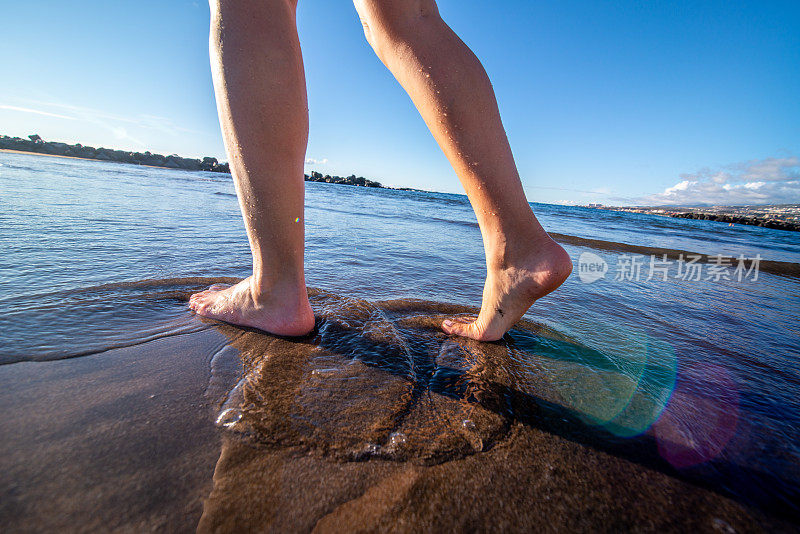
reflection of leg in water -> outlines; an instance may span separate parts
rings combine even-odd
[[[391,71],[410,96],[435,138],[456,171],[470,199],[481,229],[486,256],[487,274],[480,314],[475,321],[447,320],[442,326],[446,332],[483,340],[497,340],[524,314],[534,301],[559,287],[571,273],[572,263],[566,252],[548,236],[535,217],[526,199],[500,117],[492,86],[481,64],[471,51],[443,21],[433,0],[354,0],[367,38],[381,60]]]

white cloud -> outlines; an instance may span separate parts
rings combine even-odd
[[[765,181],[783,181],[788,177],[795,179],[800,178],[800,158],[794,156],[785,158],[767,158],[763,160],[754,160],[734,166],[743,173],[743,178],[748,180]]]
[[[673,205],[677,206],[710,205],[743,205],[800,203],[800,158],[792,156],[783,158],[768,158],[761,160],[753,160],[727,166],[721,169],[702,169],[696,173],[681,175],[681,181],[659,193],[635,199],[638,205]]]
[[[723,183],[727,182],[730,178],[730,174],[723,171],[721,171],[711,176],[711,180],[716,183]]]
[[[61,114],[54,113],[46,111],[29,108],[22,107],[10,105],[0,104],[0,109],[5,110],[34,114],[69,120],[75,120],[75,118]]]
[[[762,181],[763,182],[752,182],[744,184],[744,188],[756,190],[761,188],[766,185],[766,183]]]
[[[305,159],[305,164],[308,165],[323,165],[328,163],[328,159],[327,158],[317,159],[309,157]]]
[[[694,186],[698,184],[698,181],[693,181],[685,180],[673,186],[665,190],[665,194],[669,195],[681,191],[685,191]]]

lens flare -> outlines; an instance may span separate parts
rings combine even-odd
[[[516,330],[510,333],[509,347],[517,362],[527,361],[531,375],[546,381],[546,388],[539,384],[531,384],[531,393],[569,409],[590,425],[599,426],[620,437],[632,437],[647,431],[663,412],[675,386],[677,363],[675,352],[671,345],[642,331],[619,325],[608,325],[592,322],[592,328],[582,328],[579,335],[569,338],[550,329],[544,329],[538,334]]]
[[[709,461],[720,455],[736,432],[739,416],[739,396],[737,384],[731,375],[724,367],[704,362],[682,370],[677,387],[666,409],[654,427],[654,431],[660,455],[676,468],[682,469]]]

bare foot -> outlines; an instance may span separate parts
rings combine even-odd
[[[449,334],[459,335],[481,341],[492,341],[500,339],[525,313],[535,301],[556,289],[565,281],[572,271],[572,262],[566,251],[549,237],[534,253],[516,264],[489,269],[484,287],[481,311],[474,321],[457,318],[445,320],[442,324],[442,330]]]
[[[309,303],[305,287],[300,288],[295,285],[284,287],[276,285],[266,294],[261,294],[253,289],[252,276],[231,287],[216,285],[207,290],[191,295],[188,306],[199,315],[238,325],[256,328],[273,334],[289,336],[300,336],[309,333],[314,327],[314,316]]]

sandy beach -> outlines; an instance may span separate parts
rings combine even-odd
[[[742,532],[789,530],[793,527],[733,500],[720,491],[688,482],[657,458],[652,440],[646,436],[619,446],[604,444],[599,433],[554,403],[524,404],[522,397],[515,399],[517,417],[507,415],[497,404],[515,393],[502,388],[504,369],[494,364],[505,349],[500,344],[454,343],[435,329],[437,313],[468,313],[472,309],[408,301],[377,304],[394,327],[360,331],[368,305],[318,292],[315,302],[340,320],[328,323],[315,339],[285,339],[227,325],[94,355],[44,364],[31,362],[0,366],[2,418],[0,448],[0,527],[5,532],[57,531],[276,532],[286,531],[363,532],[577,531],[581,532],[654,531]],[[421,384],[404,376],[394,358],[404,351],[432,350],[437,370]],[[375,356],[354,363],[348,356],[354,349]],[[548,396],[548,384],[542,384],[542,397]]]
[[[134,347],[112,350],[98,355],[47,363],[28,362],[0,367],[4,387],[0,393],[2,439],[0,443],[0,529],[5,532],[150,531],[192,531],[202,511],[202,503],[211,488],[211,478],[219,452],[219,439],[214,427],[209,401],[204,397],[209,375],[207,352],[221,337],[213,333],[200,333],[190,338],[180,337],[159,340]]]

